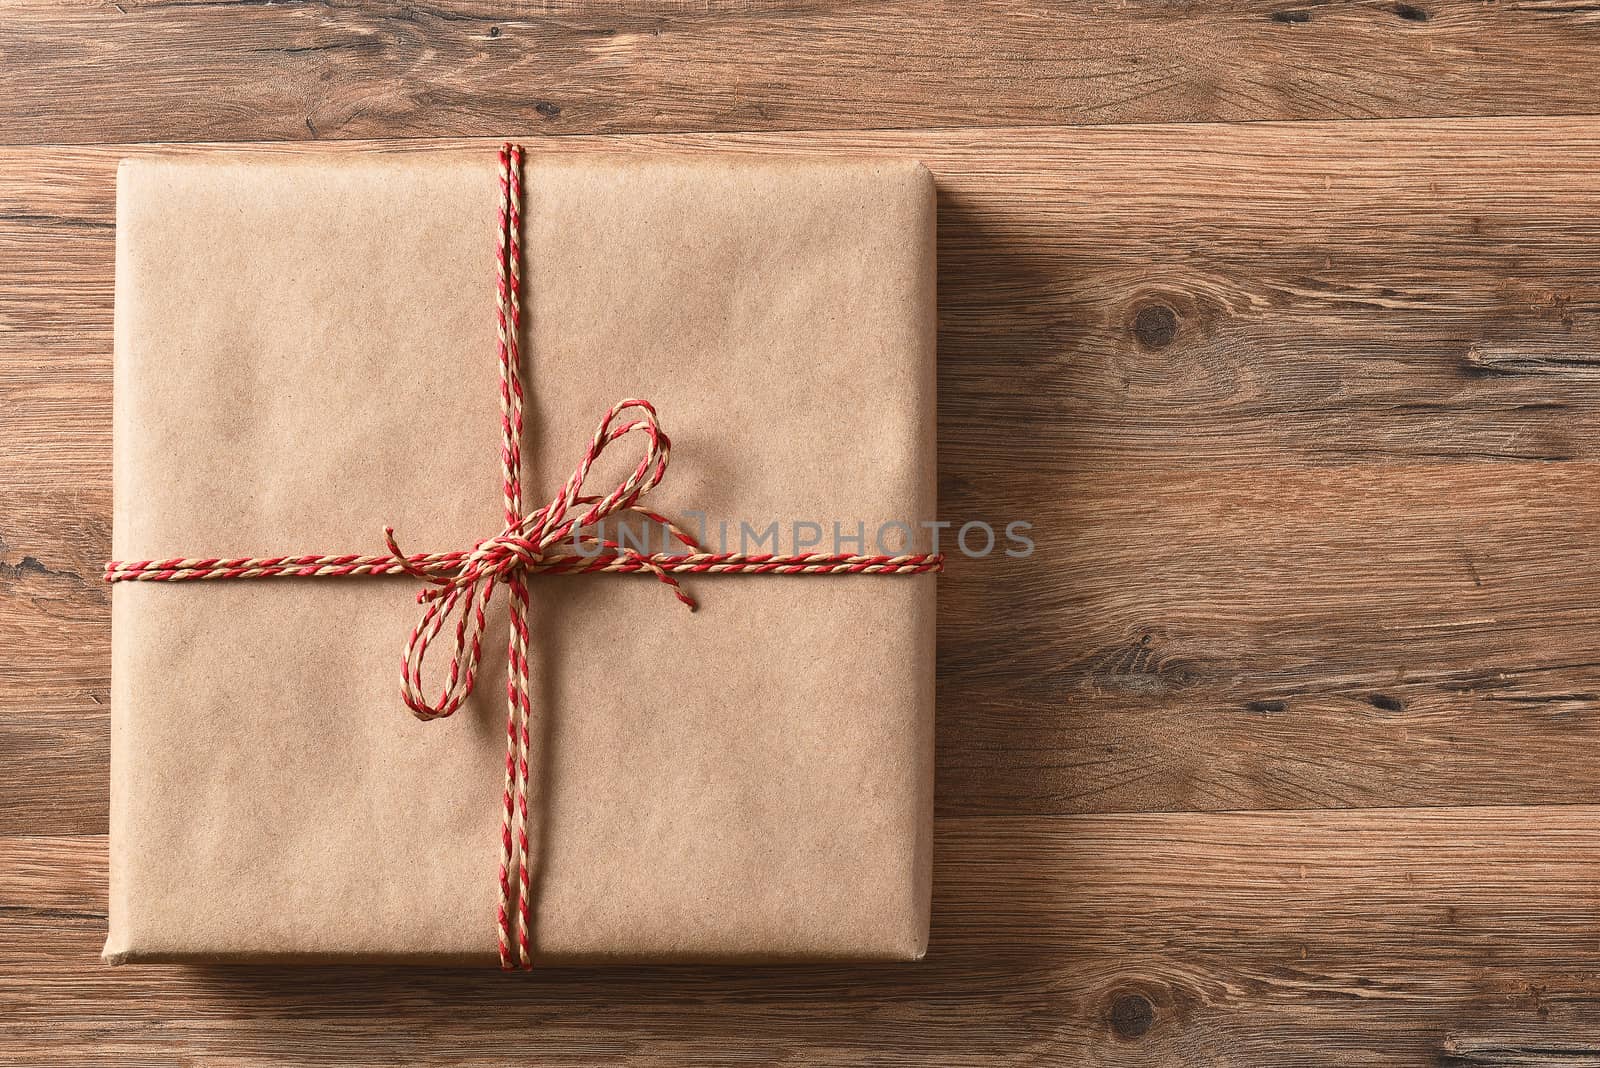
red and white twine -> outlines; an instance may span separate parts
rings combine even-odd
[[[649,573],[670,587],[675,597],[691,609],[696,605],[674,576],[730,574],[811,575],[906,575],[942,571],[943,554],[862,555],[709,553],[665,517],[638,507],[638,500],[662,481],[671,446],[650,402],[631,398],[615,404],[603,417],[581,461],[554,499],[524,515],[520,475],[524,393],[520,377],[522,148],[508,143],[500,149],[496,255],[497,345],[501,376],[502,471],[506,529],[467,550],[407,555],[398,548],[392,528],[385,528],[386,553],[371,555],[307,555],[258,558],[190,558],[107,562],[106,582],[412,575],[429,584],[417,597],[425,610],[405,645],[402,666],[402,700],[420,720],[440,719],[456,713],[474,689],[489,601],[499,582],[509,589],[507,748],[496,917],[499,958],[503,968],[531,968],[528,818],[530,685],[527,576],[536,574]],[[665,527],[689,552],[647,554],[587,532],[607,517],[631,511]],[[648,441],[644,458],[622,483],[604,496],[585,495],[582,488],[593,464],[609,445],[636,431]],[[453,621],[453,650],[442,691],[431,701],[424,691],[422,668],[429,645]]]

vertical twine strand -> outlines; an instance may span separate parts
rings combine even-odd
[[[501,968],[531,967],[528,943],[525,875],[519,877],[516,899],[516,957],[511,953],[511,921],[507,913],[511,902],[510,871],[515,860],[520,872],[526,873],[527,714],[526,629],[527,598],[525,577],[518,572],[507,580],[510,592],[507,670],[507,749],[503,796],[496,935]],[[508,530],[522,520],[520,475],[521,471],[522,400],[519,341],[520,329],[520,148],[507,144],[500,149],[496,260],[497,294],[496,327],[501,379],[502,465],[505,520]]]

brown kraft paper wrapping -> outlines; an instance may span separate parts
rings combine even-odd
[[[929,908],[934,654],[933,576],[684,577],[702,607],[691,614],[649,576],[532,577],[534,957],[538,960],[917,959],[925,950]],[[463,549],[502,529],[494,276],[495,158],[483,151],[379,156],[199,154],[126,160],[117,178],[114,558],[380,552],[386,522],[408,552]],[[603,411],[625,396],[651,399],[674,446],[666,480],[643,502],[718,541],[720,522],[757,529],[806,519],[852,532],[894,521],[934,518],[934,196],[928,172],[909,162],[533,154],[526,167],[523,373],[528,395],[523,486],[528,508],[543,504],[572,470]],[[387,960],[492,963],[505,721],[505,592],[496,593],[475,694],[455,718],[422,724],[399,701],[400,650],[418,615],[416,579],[400,577],[114,585],[109,960]],[[588,485],[604,493],[637,461],[643,442],[631,435],[602,457]]]

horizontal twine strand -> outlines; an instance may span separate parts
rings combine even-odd
[[[693,553],[628,556],[604,553],[545,556],[522,567],[529,574],[643,573],[655,568],[672,574],[917,574],[942,570],[943,554],[902,554],[898,555]],[[390,554],[305,555],[288,557],[192,558],[108,562],[104,572],[104,581],[199,581],[221,579],[308,578],[417,574],[445,576],[458,572],[469,551],[409,554],[400,559]]]

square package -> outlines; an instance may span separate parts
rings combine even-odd
[[[925,950],[929,906],[934,672],[934,576],[682,575],[701,608],[689,613],[649,575],[529,575],[531,949],[535,960],[917,959]],[[497,160],[492,149],[472,152],[185,154],[126,160],[119,171],[115,334],[114,555],[118,560],[381,553],[387,525],[410,553],[467,549],[504,529],[495,268]],[[717,548],[738,549],[740,538],[844,537],[843,552],[871,552],[880,532],[917,541],[935,513],[933,182],[920,164],[889,161],[561,153],[527,160],[522,199],[522,494],[537,506],[561,489],[608,408],[624,397],[649,398],[671,438],[671,470],[645,502]],[[109,960],[372,960],[493,963],[506,748],[506,594],[489,605],[477,688],[455,716],[421,723],[400,703],[400,651],[420,615],[415,576],[123,583],[114,585]],[[597,462],[591,483],[605,493],[639,457],[626,440]]]

